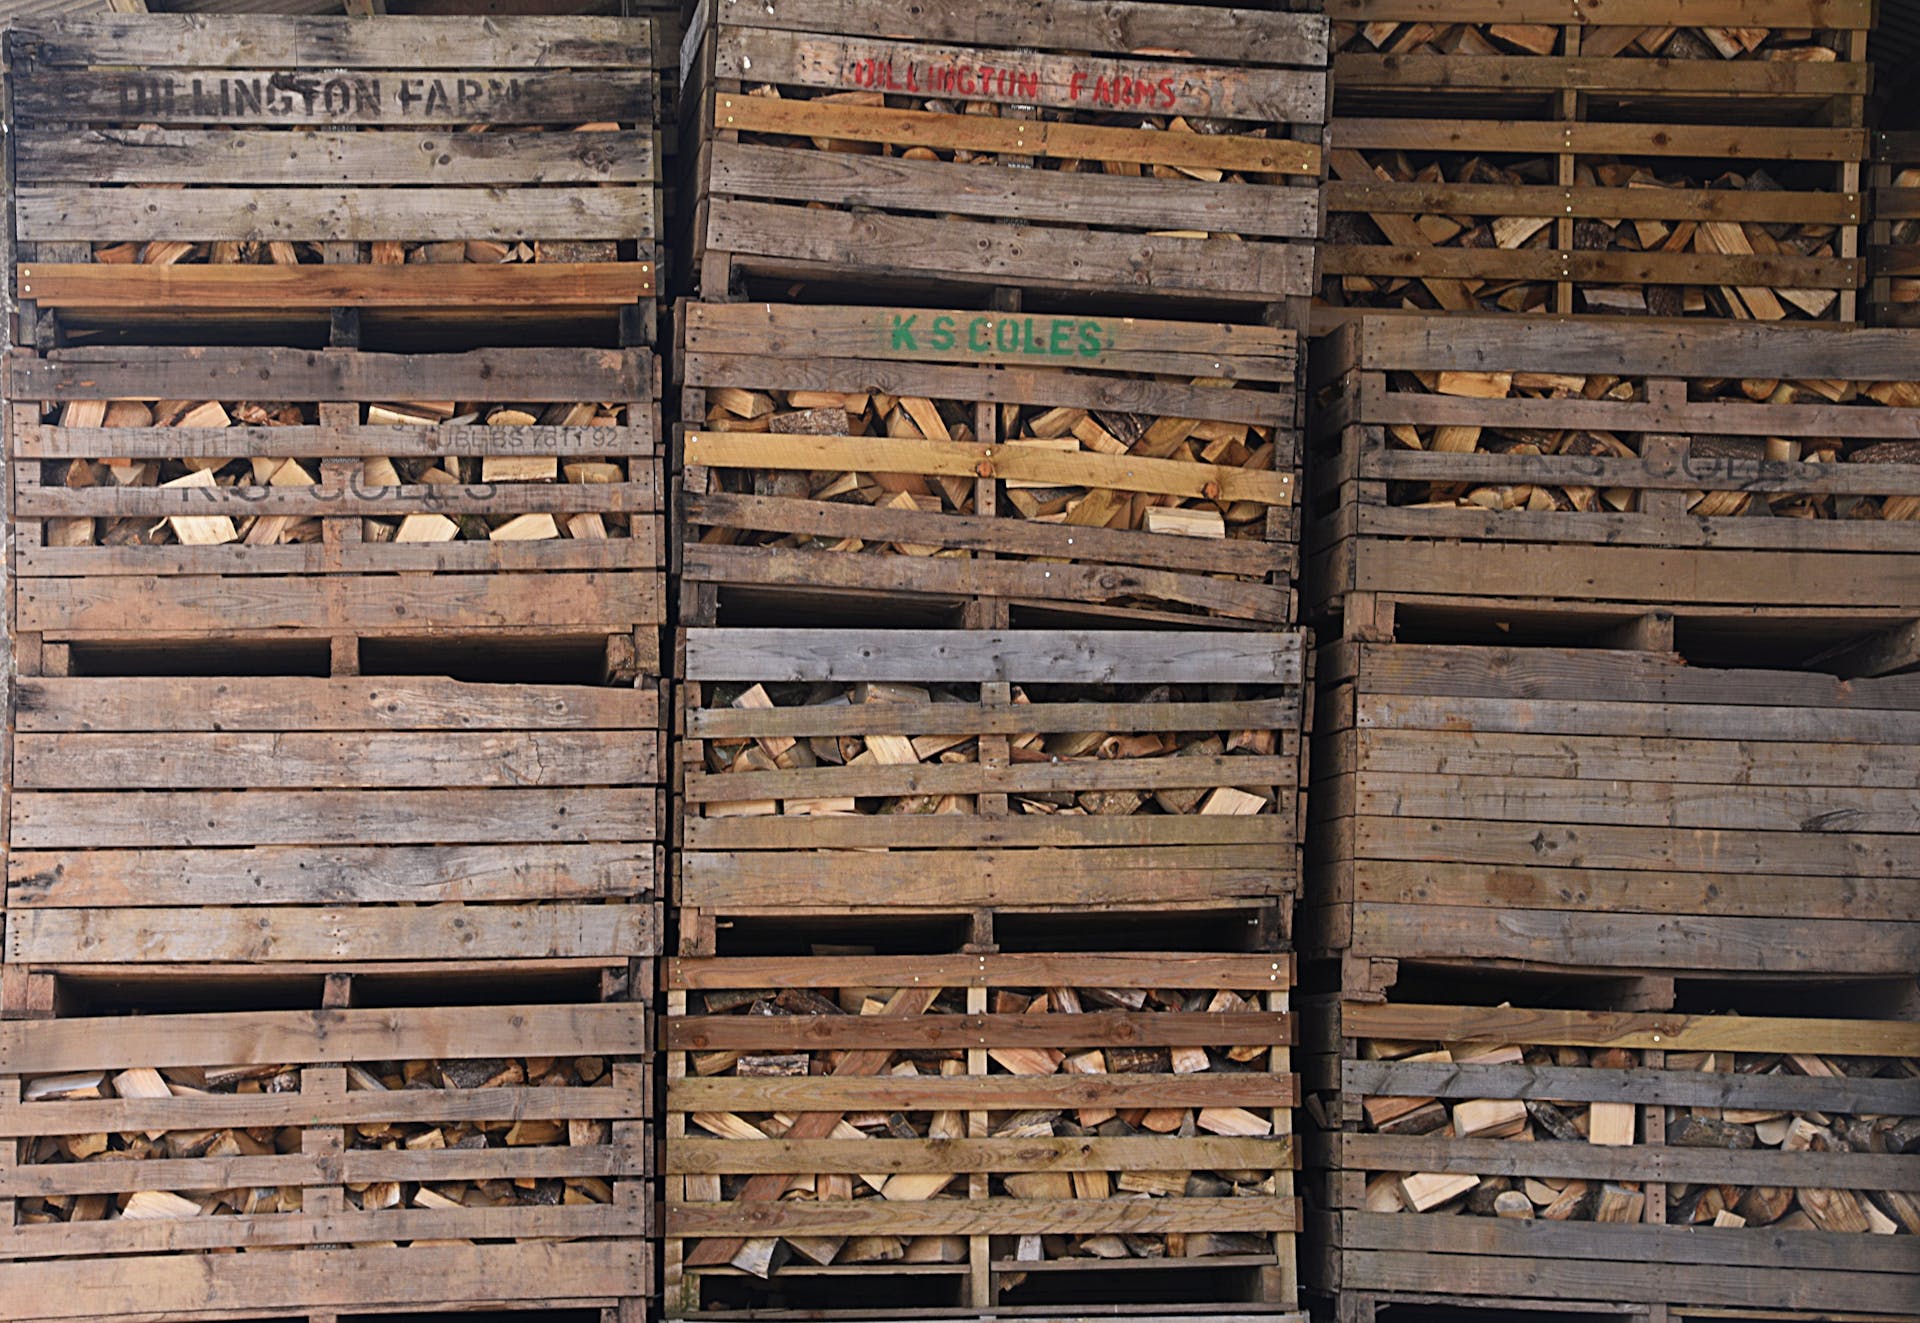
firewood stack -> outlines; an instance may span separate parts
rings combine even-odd
[[[1844,57],[1830,34],[1810,28],[1789,28],[1663,25],[1650,27],[1616,27],[1581,32],[1578,53],[1584,56],[1685,60],[1742,60],[1795,63],[1832,63]],[[1457,23],[1382,21],[1363,23],[1339,22],[1334,25],[1335,50],[1374,52],[1393,55],[1424,53],[1469,56],[1528,55],[1546,57],[1567,52],[1562,45],[1566,29],[1557,25],[1529,23]]]
[[[1899,1189],[1853,1191],[1810,1187],[1675,1183],[1667,1186],[1665,1217],[1649,1217],[1641,1182],[1427,1172],[1381,1172],[1368,1177],[1364,1207],[1371,1212],[1441,1213],[1523,1220],[1618,1222],[1883,1234],[1920,1234],[1920,1199]],[[1360,1100],[1367,1132],[1448,1139],[1628,1146],[1655,1142],[1639,1132],[1638,1107],[1632,1101],[1561,1102],[1528,1098],[1447,1099],[1378,1095]],[[1688,1106],[1664,1108],[1665,1145],[1683,1148],[1895,1155],[1920,1152],[1920,1115],[1835,1115],[1809,1110]],[[1618,1071],[1642,1069],[1642,1053],[1629,1049],[1367,1040],[1361,1048],[1365,1060]],[[1920,1060],[1725,1051],[1667,1053],[1663,1069],[1746,1076],[1920,1080]]]
[[[138,1186],[137,1164],[154,1160],[258,1158],[302,1153],[308,1130],[295,1125],[43,1136],[29,1141],[21,1160],[30,1164],[96,1163],[134,1174],[124,1185]],[[249,1064],[229,1067],[137,1067],[118,1072],[94,1071],[28,1079],[22,1092],[26,1105],[105,1099],[213,1098],[300,1092],[302,1066]],[[296,1186],[253,1186],[216,1190],[171,1190],[157,1187],[23,1199],[18,1214],[19,1225],[261,1215],[303,1212],[303,1190]],[[600,1088],[612,1085],[608,1061],[600,1057],[396,1061],[347,1067],[348,1093]],[[612,1123],[602,1120],[460,1120],[451,1101],[448,1121],[362,1121],[345,1127],[348,1151],[429,1152],[608,1144]],[[496,1208],[612,1203],[612,1187],[598,1176],[560,1178],[347,1182],[345,1199],[349,1210]]]

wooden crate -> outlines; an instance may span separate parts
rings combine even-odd
[[[644,670],[655,671],[664,594],[656,361],[647,350],[509,349],[426,355],[300,349],[136,348],[58,350],[9,362],[19,631],[63,644],[171,637],[198,640],[415,637],[468,633],[634,636]]]
[[[1669,0],[1570,6],[1558,0],[1329,0],[1337,97],[1330,131],[1327,244],[1320,255],[1328,302],[1357,307],[1853,321],[1863,274],[1860,248],[1871,0],[1760,0],[1692,5],[1685,17],[1708,26],[1676,27]]]
[[[1317,16],[1198,5],[1124,3],[1107,11],[948,0],[913,7],[806,0],[767,8],[747,0],[706,0],[697,12],[682,75],[690,128],[700,151],[692,245],[705,298],[721,300],[746,277],[888,279],[1122,294],[1132,299],[1273,303],[1310,293],[1326,89],[1326,22]]]
[[[1309,856],[1301,949],[1346,955],[1352,996],[1365,979],[1390,984],[1395,960],[1434,960],[1622,970],[1784,974],[1844,971],[1911,978],[1919,954],[1920,794],[1908,749],[1920,731],[1920,680],[1913,675],[1848,683],[1811,673],[1688,667],[1671,656],[1587,649],[1458,647],[1345,643],[1322,649]]]
[[[1920,1023],[1866,1018],[1852,989],[1828,995],[1805,989],[1787,994],[1803,1012],[1797,1016],[1611,1010],[1580,998],[1555,1008],[1443,1004],[1342,1004],[1302,1011],[1310,1041],[1301,1074],[1329,1130],[1308,1139],[1309,1163],[1326,1166],[1327,1204],[1308,1216],[1314,1249],[1301,1258],[1307,1287],[1333,1296],[1346,1323],[1369,1323],[1384,1306],[1417,1302],[1557,1312],[1609,1308],[1641,1317],[1908,1318],[1920,1293]]]
[[[1298,1083],[1290,1071],[1289,957],[1130,953],[672,960],[667,982],[666,1311],[670,1317],[809,1309],[822,1299],[829,1314],[854,1311],[862,1284],[887,1290],[891,1309],[993,1316],[1061,1302],[1106,1313],[1153,1312],[1150,1302],[1229,1305],[1236,1317],[1295,1308],[1292,1107]]]
[[[1556,324],[1550,328],[1511,321],[1372,317],[1345,326],[1315,349],[1312,449],[1309,611],[1347,610],[1350,632],[1366,632],[1375,598],[1443,613],[1454,605],[1673,612],[1681,615],[1860,616],[1863,629],[1910,621],[1920,600],[1920,336],[1896,331]]]
[[[1920,326],[1920,132],[1877,133],[1875,137],[1870,266],[1869,318],[1876,326]]]
[[[684,803],[677,897],[684,954],[712,954],[716,916],[973,915],[987,934],[993,913],[1266,915],[1264,928],[1283,944],[1298,871],[1304,664],[1301,634],[740,630],[687,631],[680,790]]]
[[[21,298],[34,308],[59,308],[70,321],[122,324],[219,310],[258,317],[358,303],[480,314],[495,323],[503,311],[647,304],[641,321],[651,326],[659,233],[655,78],[649,22],[606,18],[399,18],[378,29],[352,18],[249,16],[244,23],[210,26],[191,15],[41,18],[10,29]]]
[[[0,1208],[7,1246],[0,1273],[0,1319],[240,1319],[387,1310],[601,1307],[608,1323],[638,1323],[653,1292],[651,1161],[653,1138],[647,1008],[617,1003],[266,1011],[12,1022],[0,1026]]]
[[[987,621],[1027,607],[1148,613],[1256,627],[1291,623],[1297,560],[1296,334],[1262,327],[900,308],[684,304],[681,319],[684,623],[711,625],[726,596],[834,591],[895,611],[903,601],[980,605]]]
[[[463,683],[436,677],[24,678],[18,679],[8,866],[6,964],[21,973],[87,967],[336,966],[379,961],[426,968],[488,961],[609,967],[658,953],[663,738],[654,689]]]

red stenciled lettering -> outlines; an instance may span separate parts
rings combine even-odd
[[[910,92],[919,92],[918,72],[919,66],[914,62],[909,62],[906,66],[906,90]]]
[[[1114,87],[1111,80],[1104,73],[1096,79],[1093,95],[1093,100],[1099,104],[1108,105],[1116,103]]]
[[[1024,102],[1038,102],[1040,95],[1041,80],[1037,71],[1016,71],[1016,93]]]
[[[1076,69],[1071,72],[1069,80],[1069,100],[1076,102],[1080,100],[1087,76],[1084,71]]]
[[[976,90],[976,84],[974,78],[974,71],[970,65],[957,70],[958,84],[960,92],[964,95],[972,95]]]
[[[1172,109],[1177,102],[1177,96],[1174,76],[1169,76],[1160,80],[1157,86],[1158,94],[1166,109]]]

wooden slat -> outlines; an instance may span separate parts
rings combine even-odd
[[[879,1016],[817,1017],[688,1016],[667,1021],[664,1044],[671,1050],[703,1051],[726,1050],[771,1051],[889,1049],[954,1047],[1184,1046],[1285,1045],[1292,1041],[1293,1021],[1287,1013],[1249,1012],[1230,1014],[1100,1012],[1077,1015],[934,1015],[892,1024]]]
[[[881,1200],[759,1203],[667,1203],[666,1218],[668,1236],[1032,1234],[1094,1235],[1218,1231],[1294,1231],[1299,1227],[1298,1203],[1290,1199],[1202,1199],[1170,1198],[1051,1201],[995,1198],[979,1201],[954,1199],[904,1203]]]
[[[1345,1170],[1491,1174],[1590,1179],[1663,1181],[1671,1183],[1826,1187],[1859,1190],[1920,1190],[1920,1157],[1840,1152],[1730,1151],[1642,1145],[1625,1146],[1555,1143],[1509,1143],[1505,1141],[1350,1133],[1340,1137],[1340,1163]]]
[[[1298,1091],[1293,1078],[1247,1072],[1234,1074],[1055,1076],[919,1077],[911,1081],[887,1077],[876,1079],[689,1078],[669,1081],[666,1107],[670,1111],[796,1112],[810,1107],[841,1110],[949,1109],[953,1110],[1162,1107],[1267,1107],[1292,1105]]]
[[[1442,21],[1452,23],[1531,23],[1579,26],[1662,26],[1674,18],[1670,0],[1593,0],[1575,11],[1562,0],[1325,0],[1324,11],[1330,19],[1344,21]],[[1691,24],[1770,27],[1865,29],[1872,23],[1872,0],[1689,0],[1685,21]]]
[[[15,25],[16,48],[46,65],[124,64],[336,68],[383,67],[403,52],[407,67],[422,69],[484,67],[650,67],[653,27],[650,20],[591,17],[489,16],[483,24],[464,18],[390,17],[376,28],[349,20],[250,14],[241,22],[219,23],[184,15],[73,15]]]
[[[789,771],[689,774],[683,793],[688,804],[757,799],[815,799],[854,796],[1019,794],[1111,789],[1152,789],[1275,786],[1298,779],[1299,764],[1296,758],[1192,755],[1142,759],[1060,760],[999,768],[970,763],[811,768]],[[1274,806],[1284,811],[1289,785]]]
[[[655,287],[652,263],[568,263],[352,265],[112,265],[27,262],[17,266],[20,293],[47,308],[144,309],[160,306],[268,310],[345,306],[418,309],[615,307],[653,296]]]
[[[1584,1067],[1486,1066],[1464,1063],[1343,1061],[1341,1088],[1357,1096],[1476,1098],[1520,1098],[1571,1103],[1622,1101],[1640,1105],[1817,1111],[1833,1113],[1893,1114],[1913,1104],[1916,1088],[1912,1082],[1894,1079],[1812,1078],[1790,1075],[1741,1075],[1650,1069],[1609,1070]]]
[[[13,429],[14,455],[25,458],[178,457],[193,455],[304,458],[385,456],[389,457],[517,455],[588,456],[613,459],[651,454],[657,436],[651,409],[636,409],[630,426],[528,426],[524,427],[365,425],[340,428],[325,426],[237,426],[226,428],[82,428],[43,423]]]
[[[773,1144],[699,1138],[671,1139],[666,1146],[666,1174],[740,1174],[770,1172],[928,1173],[936,1172],[1125,1171],[1184,1169],[1258,1169],[1292,1166],[1291,1137],[1252,1138],[1203,1136],[1185,1138],[1150,1136],[1141,1138],[1073,1138],[906,1140],[786,1140]]]
[[[1174,952],[1139,953],[1051,955],[1004,953],[958,956],[845,957],[830,960],[790,957],[681,958],[667,961],[665,977],[667,987],[688,990],[730,989],[760,986],[835,988],[852,985],[867,987],[929,986],[978,987],[1028,987],[1036,984],[1057,985],[1207,989],[1291,987],[1294,958],[1289,954],[1223,955]]]
[[[1397,1039],[1432,1039],[1686,1051],[1721,1051],[1855,1055],[1920,1056],[1920,1023],[1895,1021],[1687,1015],[1661,1012],[1612,1012],[1407,1005],[1372,1005],[1350,1002],[1342,1005],[1343,1030],[1352,1036]]]

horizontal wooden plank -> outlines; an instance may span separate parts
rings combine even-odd
[[[1297,758],[1195,755],[1140,759],[1073,759],[992,767],[976,763],[932,763],[895,766],[819,767],[789,771],[688,774],[683,795],[689,804],[758,799],[820,799],[840,796],[1019,794],[1115,789],[1211,788],[1216,786],[1281,787],[1274,811],[1284,812],[1300,770]]]
[[[1221,1014],[1102,1012],[1074,1015],[940,1015],[900,1019],[877,1016],[692,1016],[669,1019],[664,1027],[665,1045],[669,1050],[708,1051],[718,1050],[783,1051],[965,1047],[1195,1046],[1220,1047],[1239,1045],[1284,1046],[1292,1041],[1293,1019],[1286,1013],[1244,1012]]]
[[[373,577],[106,577],[24,581],[18,585],[18,628],[55,635],[210,634],[238,631],[306,631],[317,634],[416,635],[502,628],[621,632],[665,619],[662,589],[657,572],[547,575],[434,575],[409,579],[405,596],[394,593],[394,583]]]
[[[939,1199],[917,1202],[890,1202],[883,1199],[821,1202],[739,1200],[720,1203],[667,1203],[666,1230],[668,1237],[749,1236],[1006,1234],[1162,1234],[1172,1232],[1297,1231],[1300,1217],[1296,1200],[1283,1198],[1036,1200],[990,1198],[985,1200]]]
[[[585,845],[249,847],[239,849],[11,851],[7,858],[7,905],[21,910],[161,906],[262,906],[509,901],[555,901],[637,896],[652,893],[663,881],[656,876],[656,846],[642,843]]]
[[[1228,1107],[1256,1108],[1293,1105],[1298,1093],[1294,1076],[1251,1074],[997,1076],[842,1079],[692,1078],[669,1080],[666,1106],[669,1112],[855,1110],[1031,1108]]]
[[[594,539],[559,538],[532,542],[472,539],[449,543],[344,543],[308,542],[249,548],[236,544],[29,548],[16,558],[16,573],[23,578],[63,578],[88,575],[149,576],[331,576],[418,574],[495,574],[659,570],[664,560],[665,531],[661,514],[630,515],[633,535]]]
[[[1765,97],[1771,99],[1866,96],[1872,77],[1867,62],[1789,63],[1776,60],[1700,60],[1565,56],[1432,54],[1417,49],[1388,54],[1344,50],[1333,57],[1333,73],[1337,86],[1355,93],[1409,93],[1424,91],[1500,93],[1570,89],[1591,93],[1629,93],[1643,96],[1710,95],[1730,102],[1739,97]],[[1737,117],[1746,109],[1733,102],[1719,113]],[[1569,12],[1563,9],[1553,22],[1565,21]]]
[[[1533,482],[1554,485],[1582,485],[1653,490],[1721,490],[1853,495],[1884,495],[1920,492],[1920,464],[1794,463],[1698,456],[1672,461],[1643,457],[1628,458],[1561,455],[1475,454],[1395,450],[1362,455],[1359,475],[1366,479],[1485,483]]]
[[[54,350],[42,356],[11,356],[7,361],[10,395],[17,400],[130,399],[245,399],[267,395],[276,400],[338,402],[410,400],[424,390],[461,399],[500,399],[521,402],[635,402],[653,400],[653,355],[644,350],[500,348],[441,354],[376,353],[339,349],[137,346]],[[442,277],[451,267],[361,268],[342,266],[318,271],[416,271],[422,280]],[[421,429],[421,435],[443,436],[441,429]],[[524,272],[542,269],[535,264],[514,268]]]
[[[1776,255],[1722,255],[1691,252],[1638,252],[1619,250],[1498,249],[1331,244],[1321,248],[1322,270],[1328,274],[1400,277],[1415,275],[1458,279],[1571,281],[1576,283],[1691,284],[1751,284],[1777,288],[1852,289],[1859,287],[1864,267],[1855,260]],[[1789,222],[1794,218],[1780,215],[1775,221]]]
[[[1763,134],[1741,125],[1490,119],[1411,119],[1351,117],[1335,118],[1330,128],[1332,149],[1400,149],[1424,151],[1492,151],[1515,153],[1625,154],[1658,157],[1706,157],[1736,160],[1843,162],[1865,156],[1865,129],[1768,127]]]
[[[1318,175],[1322,156],[1317,145],[1286,139],[1093,126],[1068,122],[897,109],[823,101],[762,97],[722,91],[714,93],[714,123],[718,129],[822,137],[916,147],[1061,159],[1113,161],[1254,174]]]
[[[17,728],[23,733],[76,732],[148,732],[534,730],[655,729],[659,720],[659,698],[652,690],[572,685],[517,685],[472,683],[432,676],[335,677],[229,677],[187,684],[171,678],[122,677],[54,678],[22,676],[15,684]]]
[[[378,185],[407,185],[516,187],[514,206],[497,210],[493,223],[507,222],[534,198],[536,185],[655,182],[659,178],[651,131],[625,129],[586,133],[529,132],[467,133],[324,129],[293,133],[272,130],[121,128],[21,129],[16,136],[16,172],[23,187],[55,184],[94,185],[107,178],[118,184],[230,185],[244,179],[256,189],[349,186],[354,194],[370,192]],[[197,190],[185,195],[187,201],[204,195]],[[126,197],[126,191],[116,190],[107,197]],[[493,234],[489,225],[472,232]]]
[[[1355,708],[1361,728],[1440,731],[1464,724],[1476,731],[1498,734],[1638,738],[1722,739],[1735,734],[1745,743],[1828,742],[1854,747],[1899,744],[1920,737],[1920,712],[1895,706],[1896,698],[1867,699],[1859,708],[1825,707],[1806,700],[1787,700],[1778,706],[1761,703],[1765,695],[1749,693],[1772,674],[1704,671],[1729,683],[1721,698],[1752,698],[1747,702],[1715,702],[1702,698],[1671,698],[1647,690],[1645,701],[1581,700],[1557,697],[1530,698],[1449,694],[1428,698],[1408,692],[1387,692],[1361,698]],[[1435,680],[1437,689],[1455,688],[1451,680]],[[1627,683],[1658,686],[1658,678]]]
[[[651,409],[632,409],[632,425],[615,427],[507,426],[237,426],[226,428],[85,428],[40,424],[14,428],[15,454],[19,458],[178,457],[197,455],[300,458],[525,455],[616,459],[653,454],[657,436]]]
[[[685,819],[682,827],[688,850],[713,849],[792,851],[800,849],[904,850],[922,848],[967,850],[1162,846],[1196,844],[1264,845],[1290,843],[1294,826],[1272,814],[1248,817],[1209,815],[1131,815],[1121,818],[1044,815],[975,816],[958,825],[937,815],[862,815],[854,817]]]
[[[161,1068],[249,1061],[309,1065],[429,1058],[455,1059],[537,1055],[631,1055],[649,1052],[645,1020],[628,1005],[610,1003],[499,1006],[273,1011],[255,1009],[222,1013],[0,1022],[0,1056],[9,1074],[28,1076],[146,1066]]]
[[[300,1247],[328,1243],[484,1239],[488,1240],[642,1238],[650,1234],[646,1210],[606,1204],[585,1204],[569,1206],[515,1206],[438,1209],[403,1208],[374,1212],[351,1209],[340,1214],[296,1213],[259,1217],[216,1217],[149,1221],[118,1219],[103,1223],[57,1223],[17,1229],[29,1233],[10,1237],[0,1259],[45,1259],[58,1257],[163,1254],[235,1248]]]
[[[1623,1146],[1559,1143],[1510,1143],[1506,1141],[1368,1134],[1339,1136],[1340,1165],[1347,1170],[1453,1173],[1660,1181],[1679,1183],[1825,1187],[1858,1190],[1920,1190],[1920,1157],[1864,1153],[1713,1150],[1643,1145]]]
[[[1915,410],[1864,404],[1777,404],[1722,400],[1673,402],[1534,398],[1477,399],[1398,390],[1375,390],[1363,384],[1359,408],[1369,424],[1459,425],[1507,428],[1585,429],[1624,433],[1697,434],[1859,439],[1912,439],[1920,429]],[[1360,440],[1364,446],[1385,446],[1385,437],[1367,431]]]
[[[715,77],[827,89],[875,90],[895,95],[949,96],[1001,105],[1033,105],[1095,113],[1132,110],[1158,114],[1275,122],[1321,123],[1326,111],[1326,78],[1319,71],[1292,73],[1248,66],[1214,65],[1165,58],[1170,52],[1112,58],[917,41],[880,41],[850,32],[789,33],[767,28],[745,26],[723,28],[715,36]]]
[[[212,1310],[281,1313],[336,1307],[344,1309],[484,1307],[505,1297],[553,1307],[578,1300],[593,1304],[646,1295],[651,1289],[651,1261],[643,1242],[537,1242],[382,1249],[296,1250],[265,1254],[164,1256],[143,1260],[137,1275],[109,1272],[75,1275],[70,1262],[0,1264],[0,1296],[9,1319],[40,1320],[179,1315]]]
[[[283,962],[356,963],[384,959],[408,961],[597,959],[613,965],[656,952],[660,946],[653,905],[542,903],[512,905],[373,906],[200,908],[26,909],[11,917],[6,934],[6,959],[31,964],[98,962],[129,966],[208,962],[259,966]]]
[[[844,0],[788,0],[769,15],[757,0],[717,0],[713,13],[718,24],[813,32],[854,31],[846,25],[871,21],[906,39],[974,44],[984,32],[1006,46],[1086,52],[1130,53],[1134,49],[1175,50],[1200,59],[1322,66],[1326,60],[1328,25],[1319,16],[1253,9],[1112,0],[1103,12],[1038,12],[1021,0],[976,0],[963,9],[935,5],[904,14],[880,7],[851,18]]]
[[[1920,925],[1857,921],[1702,916],[1633,915],[1598,912],[1502,910],[1368,903],[1354,906],[1352,948],[1356,953],[1410,959],[1491,959],[1558,965],[1697,971],[1712,970],[1765,973],[1815,973],[1841,966],[1860,976],[1906,977],[1920,952]]]
[[[1521,1098],[1574,1103],[1617,1101],[1653,1106],[1794,1110],[1839,1113],[1895,1114],[1914,1103],[1915,1084],[1898,1079],[1810,1078],[1792,1075],[1744,1075],[1650,1069],[1609,1070],[1574,1067],[1348,1060],[1342,1063],[1342,1088],[1356,1096],[1472,1098]]]
[[[213,1128],[404,1124],[438,1125],[459,1122],[513,1121],[522,1119],[643,1120],[648,1106],[641,1092],[612,1087],[526,1088],[354,1090],[336,1094],[269,1093],[68,1101],[0,1104],[0,1134],[17,1137],[142,1130],[203,1130]]]
[[[949,630],[838,631],[782,629],[694,629],[687,631],[687,679],[866,681],[1151,684],[1175,681],[1182,683],[1298,684],[1304,675],[1301,633],[1227,633],[1059,630],[1043,633]]]
[[[45,308],[140,309],[152,307],[285,310],[299,308],[358,307],[426,309],[618,307],[655,295],[655,274],[651,262],[357,265],[124,265],[26,262],[16,267],[20,293]]]
[[[651,65],[653,26],[651,20],[595,17],[489,16],[484,23],[457,17],[397,17],[378,30],[340,18],[248,14],[243,23],[213,22],[187,15],[144,15],[80,14],[18,22],[14,28],[16,49],[45,65],[224,65],[323,68],[384,67],[402,50],[408,67],[422,69],[481,67],[619,67]]]
[[[1045,985],[1253,990],[1291,987],[1294,957],[1284,953],[1244,955],[1145,952],[1137,953],[1075,953],[1071,955],[1000,953],[959,956],[737,957],[671,959],[664,968],[667,987],[686,990],[729,989],[760,986],[834,988],[852,985],[879,987],[928,986],[981,987],[1027,987]]]
[[[882,1174],[1053,1171],[1133,1171],[1187,1169],[1280,1169],[1294,1165],[1291,1137],[1244,1138],[1209,1136],[1185,1138],[1155,1136],[1136,1138],[1072,1138],[907,1140],[879,1139],[782,1140],[766,1144],[727,1139],[671,1138],[666,1145],[667,1175],[704,1174],[845,1172]]]
[[[1535,23],[1572,26],[1658,26],[1673,15],[1665,0],[1587,0],[1576,13],[1562,0],[1325,0],[1324,9],[1330,19],[1366,22],[1438,20],[1450,22]],[[1873,11],[1870,0],[1689,0],[1688,22],[1699,24],[1772,27],[1863,29],[1871,24]]]
[[[788,706],[769,709],[695,707],[682,713],[686,735],[693,739],[747,739],[765,736],[995,734],[1101,731],[1106,733],[1259,729],[1279,731],[1287,747],[1294,747],[1301,706],[1295,699],[1252,699],[1235,701],[1146,703],[1107,702],[982,705],[939,703],[829,704]]]
[[[660,493],[649,471],[638,482],[604,483],[421,484],[384,487],[347,483],[300,486],[118,487],[113,485],[79,488],[22,486],[17,493],[16,514],[22,519],[162,517],[177,515],[224,515],[236,518],[271,515],[311,518],[348,516],[399,517],[412,513],[470,514],[496,516],[534,512],[656,513],[661,506]]]
[[[708,363],[707,355],[768,353],[830,359],[858,359],[868,355],[926,362],[1021,365],[1031,359],[1063,359],[1076,368],[1145,373],[1183,373],[1248,382],[1291,382],[1296,374],[1298,336],[1291,330],[1224,323],[1055,315],[1028,316],[966,310],[851,306],[688,303],[683,310],[686,349]],[[690,384],[727,385],[718,375],[690,378]],[[979,374],[980,385],[993,386],[998,375]],[[963,398],[1008,398],[964,393]]]
[[[1686,516],[1672,518],[1631,512],[1489,511],[1470,506],[1457,509],[1368,506],[1355,508],[1354,528],[1363,540],[1355,554],[1369,555],[1368,539],[1435,538],[1529,542],[1544,556],[1580,556],[1582,547],[1595,545],[1642,546],[1690,550],[1696,555],[1741,555],[1751,552],[1845,551],[1863,555],[1910,553],[1920,542],[1920,536],[1904,521],[1810,521],[1766,518],[1738,519]],[[1395,545],[1390,554],[1405,554]]]
[[[1689,1051],[1909,1056],[1920,1055],[1920,1023],[1892,1020],[1690,1015],[1667,1012],[1625,1012],[1406,1004],[1380,1005],[1342,1003],[1343,1032],[1352,1037],[1469,1041]]]
[[[257,184],[242,188],[113,188],[22,186],[15,196],[16,231],[23,242],[112,241],[128,232],[128,214],[138,215],[137,230],[146,240],[211,241],[453,241],[478,235],[500,241],[653,240],[658,231],[653,188],[598,185],[536,187],[504,184],[484,189],[436,185],[424,188],[278,188]],[[512,206],[501,206],[499,188],[513,187]]]
[[[657,791],[620,789],[496,789],[478,793],[460,790],[151,791],[133,794],[103,789],[95,792],[25,792],[13,796],[13,849],[292,845],[360,845],[371,839],[390,844],[623,841],[657,839]]]
[[[496,70],[469,68],[420,71],[396,68],[292,71],[236,67],[214,68],[174,67],[131,70],[97,66],[84,72],[46,71],[30,64],[14,78],[12,111],[21,122],[100,121],[186,125],[413,125],[642,123],[653,117],[656,89],[651,67],[603,68],[579,72],[531,68]]]
[[[1637,326],[1628,321],[1554,319],[1552,336],[1538,335],[1539,321],[1517,326],[1496,318],[1429,326],[1422,318],[1376,317],[1367,319],[1359,337],[1361,367],[1413,371],[1518,367],[1541,372],[1586,372],[1599,360],[1623,375],[1742,377],[1758,372],[1773,377],[1874,381],[1912,379],[1914,333],[1899,330],[1701,323],[1679,337],[1663,326]]]
[[[991,223],[819,209],[717,198],[710,204],[704,242],[707,249],[757,259],[756,265],[808,273],[860,269],[884,276],[929,276],[973,282],[1024,283],[1040,288],[1077,289],[1093,284],[1169,298],[1207,296],[1257,302],[1310,293],[1313,252],[1307,245]]]
[[[1093,486],[1114,490],[1285,506],[1293,503],[1293,474],[1180,461],[1078,451],[1069,453],[1020,444],[969,443],[844,436],[777,436],[753,433],[688,431],[683,438],[686,463],[713,467],[813,471],[895,472],[1037,481],[1063,486]]]

